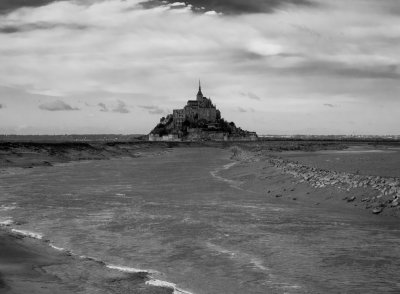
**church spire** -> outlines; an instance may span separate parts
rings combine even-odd
[[[201,88],[201,82],[199,78],[199,89],[197,95],[197,99],[198,101],[202,101],[203,100],[203,96]]]

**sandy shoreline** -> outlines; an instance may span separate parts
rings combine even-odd
[[[260,152],[255,152],[239,149],[233,157],[241,164],[234,169],[225,173],[228,178],[243,182],[247,188],[261,193],[265,193],[270,201],[276,202],[297,201],[307,205],[315,205],[346,210],[350,209],[350,213],[360,213],[361,209],[363,214],[372,214],[390,217],[400,217],[400,179],[396,177],[370,176],[346,172],[339,172],[311,167],[277,155]]]
[[[156,285],[148,273],[144,271],[116,266],[108,265],[101,261],[89,257],[79,256],[51,245],[48,240],[42,240],[24,235],[18,232],[13,232],[10,228],[3,226],[0,230],[0,293],[26,293],[27,289],[33,294],[52,293],[123,293],[127,291],[131,293],[161,294],[174,293],[174,289],[160,285]]]
[[[18,227],[3,224],[0,228],[0,293],[26,293],[27,288],[32,293],[150,293],[174,293],[173,285],[169,287],[167,283],[155,280],[147,273],[112,265],[108,267],[104,262],[93,259],[77,256],[54,246],[46,240],[40,240],[40,237],[11,230]],[[392,193],[385,194],[386,190],[381,187],[384,196],[376,197],[376,191],[369,186],[375,184],[372,182],[363,186],[354,185],[347,189],[338,189],[336,183],[332,185],[325,183],[322,187],[320,178],[328,178],[324,171],[309,169],[302,165],[295,165],[291,162],[266,156],[255,151],[245,151],[239,148],[233,157],[237,163],[219,169],[214,175],[240,184],[240,189],[266,194],[266,203],[285,203],[289,205],[300,205],[306,207],[319,207],[326,210],[346,212],[364,217],[379,217],[383,218],[400,215],[398,206],[392,204],[399,190],[394,189]],[[27,168],[46,165],[50,166],[57,163],[83,160],[106,159],[118,157],[159,156],[168,151],[168,145],[156,146],[139,145],[131,147],[112,146],[108,149],[94,152],[91,148],[80,150],[68,147],[66,152],[61,145],[56,153],[43,149],[31,153],[19,146],[3,151],[1,167],[6,170],[10,168]],[[370,212],[375,207],[383,207],[381,215],[375,216]],[[364,209],[367,204],[371,204],[370,208]],[[333,176],[329,181],[336,181]],[[181,293],[175,289],[175,293]]]

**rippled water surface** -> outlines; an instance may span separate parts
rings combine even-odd
[[[300,205],[269,204],[265,195],[232,188],[232,182],[221,177],[218,172],[224,165],[230,164],[227,152],[219,149],[178,149],[160,157],[84,162],[25,170],[21,173],[0,175],[0,219],[5,222],[12,220],[22,224],[14,228],[42,234],[57,247],[67,248],[78,254],[95,257],[116,265],[153,270],[158,278],[176,283],[182,288],[197,294],[208,293],[395,293],[400,293],[400,279],[398,275],[400,267],[400,233],[398,222],[377,217],[362,217],[324,211],[320,208],[305,208]]]

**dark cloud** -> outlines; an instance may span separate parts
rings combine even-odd
[[[246,108],[248,109],[241,107],[239,107],[237,108],[239,112],[243,113],[250,112],[254,112],[256,111],[252,108]]]
[[[335,105],[328,103],[326,103],[322,105],[324,105],[324,106],[332,108],[337,107]]]
[[[185,3],[193,6],[193,10],[198,12],[215,11],[220,13],[231,14],[256,13],[271,13],[276,9],[288,4],[303,5],[315,5],[311,0],[191,0],[189,1],[184,1]],[[174,0],[159,1],[161,0],[151,0],[149,1],[144,1],[142,4],[143,6],[148,8],[161,5],[165,5],[166,2],[170,4],[178,2]]]
[[[5,108],[5,105],[4,105],[0,103],[0,109]]]
[[[4,14],[12,11],[19,8],[26,7],[37,7],[46,5],[53,2],[57,2],[61,0],[0,0],[0,14]]]
[[[351,64],[347,64],[342,62],[324,61],[310,61],[305,63],[300,67],[294,70],[301,74],[320,75],[329,75],[346,77],[353,78],[378,79],[400,79],[399,66],[397,65],[373,64],[372,61],[370,65],[360,64],[355,63]]]
[[[296,64],[289,64],[286,66],[265,66],[265,63],[253,60],[244,64],[241,68],[242,72],[244,71],[262,73],[272,73],[308,77],[317,76],[321,77],[324,76],[332,76],[355,79],[381,79],[396,80],[400,79],[400,64],[378,64],[372,60],[369,64],[363,63],[359,63],[350,59],[346,62],[331,60],[314,60],[311,56],[303,59],[305,60]],[[283,60],[281,64],[285,64],[285,58],[281,56]],[[268,56],[264,60],[268,61]]]
[[[71,24],[53,23],[43,22],[40,22],[36,23],[27,24],[19,25],[1,25],[0,28],[0,33],[13,34],[11,33],[27,32],[37,30],[49,30],[58,28],[62,28],[74,30],[83,30],[87,28],[88,28],[88,26],[77,24]]]
[[[240,94],[245,97],[255,100],[259,100],[257,101],[261,100],[261,98],[255,94],[251,92],[246,92],[248,93],[242,92]]]
[[[40,109],[50,111],[65,111],[80,110],[77,108],[73,107],[66,103],[60,100],[50,102],[41,104],[39,106]]]
[[[112,111],[115,112],[119,113],[123,113],[123,114],[131,112],[127,109],[127,106],[124,101],[118,100],[118,106],[113,109]]]
[[[100,106],[100,111],[104,112],[108,112],[109,110],[105,104],[103,103],[98,103],[99,108]]]
[[[163,109],[157,106],[145,106],[141,105],[143,106],[139,106],[140,108],[148,110],[149,113],[152,114],[163,114],[167,112]]]

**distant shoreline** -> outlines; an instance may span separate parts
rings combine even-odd
[[[106,160],[111,158],[126,157],[131,157],[154,156],[171,148],[188,147],[205,147],[228,148],[232,146],[238,146],[245,149],[255,151],[263,150],[269,152],[296,151],[312,151],[332,149],[337,150],[341,150],[353,145],[391,145],[400,146],[400,141],[375,141],[353,140],[346,141],[340,140],[271,139],[263,139],[256,141],[233,141],[227,142],[215,141],[153,142],[137,140],[133,141],[45,141],[38,140],[36,141],[13,141],[0,141],[0,168],[16,167],[27,168],[31,168],[37,166],[50,166],[56,163],[61,163],[84,160]]]

